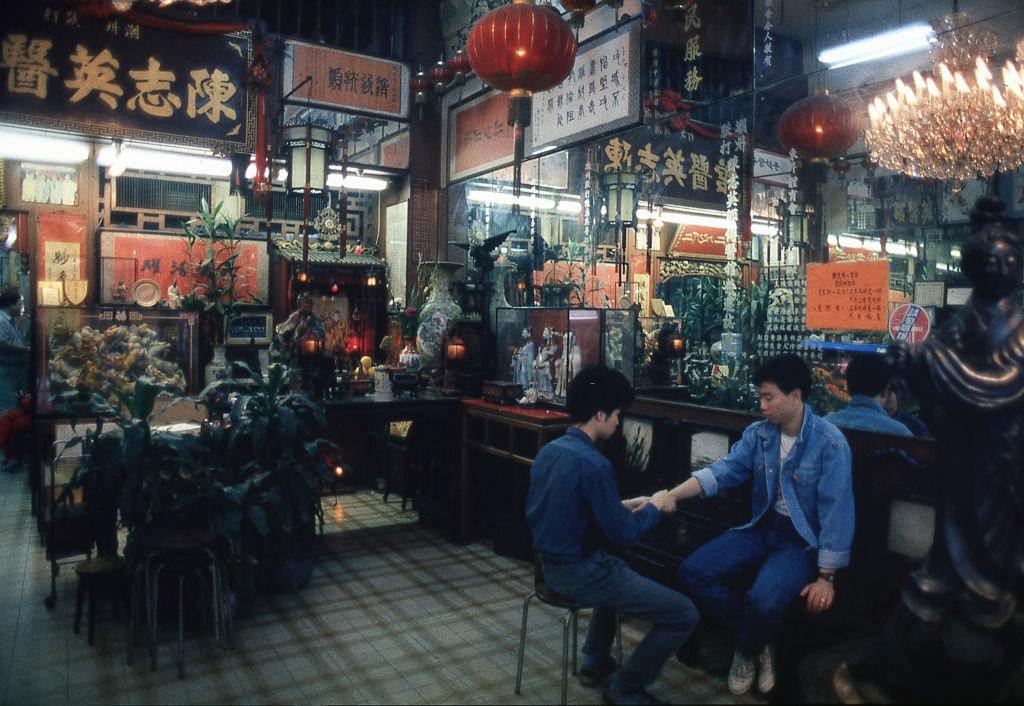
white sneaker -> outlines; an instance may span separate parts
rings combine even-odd
[[[729,671],[727,683],[729,690],[735,695],[742,695],[748,692],[751,688],[755,679],[755,666],[754,661],[743,657],[738,651],[734,653],[733,660]]]
[[[774,656],[773,651],[770,645],[766,645],[758,656],[758,671],[757,688],[761,693],[766,694],[774,689],[775,684],[774,661]]]

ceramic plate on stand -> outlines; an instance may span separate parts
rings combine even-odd
[[[141,279],[135,283],[132,290],[134,302],[138,305],[144,307],[151,307],[157,304],[160,300],[160,288],[157,282],[151,279]]]

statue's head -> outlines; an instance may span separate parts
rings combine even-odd
[[[982,197],[976,204],[971,214],[971,223],[973,234],[962,249],[961,269],[972,283],[976,295],[988,299],[1001,299],[1011,294],[1021,282],[1023,257],[1021,240],[1011,228],[1011,224],[1003,215],[1004,205],[1001,200],[990,197]]]

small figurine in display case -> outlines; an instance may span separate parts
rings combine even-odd
[[[534,387],[534,375],[535,345],[532,340],[530,327],[526,327],[522,331],[523,345],[515,350],[512,357],[512,373],[513,381],[521,385],[525,391]]]
[[[538,397],[554,399],[554,388],[552,376],[552,363],[556,358],[559,348],[554,341],[555,331],[549,326],[543,329],[543,344],[537,354],[534,365]]]
[[[556,375],[555,393],[557,398],[565,398],[568,384],[582,367],[582,352],[576,341],[576,335],[572,332],[567,332],[563,337],[562,354],[555,363]]]

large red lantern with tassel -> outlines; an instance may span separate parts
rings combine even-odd
[[[810,96],[791,105],[781,116],[778,127],[778,136],[782,145],[789,149],[796,149],[800,156],[814,164],[821,164],[846,152],[859,138],[863,129],[863,116],[851,103],[835,96],[825,94]]]
[[[514,126],[515,143],[514,192],[518,195],[520,184],[520,167],[523,155],[523,128],[530,123],[532,93],[547,90],[561,84],[573,69],[578,45],[571,28],[551,5],[538,6],[531,0],[513,0],[510,4],[501,6],[489,12],[477,21],[471,29],[467,40],[467,54],[473,70],[481,80],[496,89],[510,94],[509,123]]]

